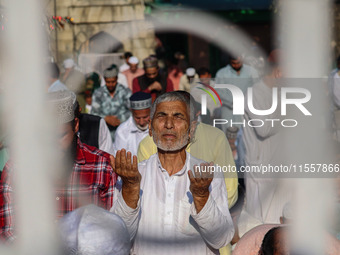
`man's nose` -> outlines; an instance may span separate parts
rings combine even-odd
[[[144,119],[141,119],[140,121],[140,125],[143,126],[147,125],[148,123],[148,121]]]
[[[170,129],[174,127],[174,122],[172,117],[167,117],[165,121],[165,128]]]

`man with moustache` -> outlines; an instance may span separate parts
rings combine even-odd
[[[173,85],[172,81],[168,78],[166,74],[160,73],[157,58],[151,56],[143,60],[143,66],[145,71],[144,75],[138,77],[133,80],[133,93],[140,91],[147,93],[150,93],[152,98],[152,103],[159,96],[167,92],[173,91]]]
[[[131,164],[131,153],[126,154],[125,150],[118,151],[115,159],[111,156],[111,163],[116,166],[116,173],[131,178],[123,180],[123,185],[129,185],[131,190],[135,187],[134,195],[130,194],[129,206],[119,214],[125,221],[128,227],[134,226],[136,233],[131,253],[140,255],[147,254],[218,254],[218,249],[228,244],[233,237],[234,229],[228,206],[227,192],[222,174],[199,170],[208,168],[208,164],[194,157],[184,150],[192,138],[192,130],[195,111],[191,101],[180,93],[176,92],[169,92],[158,97],[151,108],[149,130],[157,147],[157,153],[137,165],[135,156]]]
[[[137,155],[137,152],[139,144],[148,134],[148,126],[150,119],[151,97],[150,93],[138,92],[133,94],[130,98],[130,107],[132,114],[129,119],[119,126],[116,132],[115,136],[115,140],[114,147],[115,151],[123,149],[123,148],[130,152],[134,155]]]
[[[91,114],[100,116],[105,120],[109,128],[113,142],[114,142],[114,138],[115,132],[118,126],[125,121],[132,115],[129,109],[128,101],[131,94],[130,90],[119,83],[118,82],[118,68],[114,66],[105,70],[103,75],[106,83],[106,86],[99,87],[94,93],[92,99],[92,105]]]

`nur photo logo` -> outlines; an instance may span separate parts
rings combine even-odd
[[[287,108],[297,110],[303,116],[312,116],[312,113],[308,109],[307,104],[311,99],[311,94],[308,89],[299,87],[276,87],[270,88],[271,92],[270,94],[271,105],[266,109],[257,109],[256,105],[254,102],[254,94],[253,87],[248,87],[244,93],[238,86],[230,84],[220,84],[208,85],[207,82],[197,82],[191,91],[194,95],[195,99],[201,104],[201,115],[207,115],[207,110],[211,108],[215,109],[219,107],[228,107],[232,112],[233,116],[243,116],[247,108],[248,113],[259,117],[246,122],[245,120],[237,122],[231,119],[213,119],[213,126],[219,125],[240,126],[260,127],[264,125],[265,122],[271,122],[271,126],[274,127],[276,123],[281,123],[281,127],[294,127],[298,125],[298,121],[291,118],[287,119],[288,112]],[[278,118],[262,118],[271,115],[275,112],[278,112]],[[208,94],[214,104],[210,103],[210,108],[208,105]],[[200,96],[197,95],[197,91],[200,91]]]
[[[198,86],[197,86],[194,88],[199,89],[205,92],[206,94],[202,94],[201,97],[201,113],[202,115],[206,115],[207,113],[207,93],[212,99],[216,106],[217,104],[217,103],[213,95],[210,91],[212,91],[215,95],[219,101],[220,102],[220,106],[222,106],[222,102],[220,97],[214,88],[211,86],[202,82],[196,82],[199,84],[204,86],[203,88]]]

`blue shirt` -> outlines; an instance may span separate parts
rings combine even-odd
[[[103,118],[110,115],[113,115],[119,118],[120,122],[122,123],[128,119],[131,115],[129,108],[129,97],[132,95],[131,90],[118,83],[116,86],[115,92],[112,98],[106,86],[102,86],[95,91],[92,98],[92,105],[91,114],[97,115]],[[116,129],[117,128],[109,127],[112,139],[114,142],[114,137]]]

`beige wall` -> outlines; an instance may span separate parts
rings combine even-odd
[[[74,18],[74,25],[65,24],[64,29],[58,29],[50,34],[50,50],[55,59],[60,63],[66,58],[72,57],[76,60],[79,53],[86,48],[86,43],[91,37],[99,32],[103,31],[109,34],[122,43],[124,47],[124,51],[130,51],[140,59],[142,59],[153,53],[155,44],[154,35],[154,31],[152,25],[144,19],[144,6],[141,0],[115,0],[111,1],[105,0],[98,0],[94,1],[86,0],[57,0],[57,9],[56,14],[63,17],[68,16]],[[50,16],[54,16],[54,5],[52,0],[48,5],[47,9]]]

